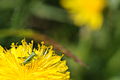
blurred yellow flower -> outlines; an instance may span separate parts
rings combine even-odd
[[[0,80],[69,80],[70,76],[70,72],[67,71],[68,67],[67,68],[66,62],[65,60],[61,61],[61,58],[64,56],[60,56],[55,53],[52,48],[52,46],[45,46],[43,42],[40,44],[38,44],[38,49],[33,48],[33,41],[30,41],[32,42],[28,44],[24,41],[26,40],[22,40],[22,45],[19,45],[12,43],[11,48],[8,50],[2,49],[4,48],[0,46]]]
[[[72,18],[75,24],[79,26],[83,25],[88,26],[92,29],[95,30],[95,29],[99,29],[102,25],[103,21],[103,17],[102,12],[106,5],[106,0],[61,0],[61,4],[62,4],[64,8],[66,8],[71,15]]]

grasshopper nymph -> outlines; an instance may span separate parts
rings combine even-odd
[[[36,55],[33,51],[31,55],[30,53],[30,56],[24,60],[23,64],[25,65],[26,64],[30,61],[31,61],[31,60],[35,55],[36,57]]]

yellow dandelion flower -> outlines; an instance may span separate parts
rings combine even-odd
[[[61,4],[62,4],[64,8],[66,8],[71,15],[72,18],[75,24],[79,26],[82,25],[90,26],[91,29],[96,30],[94,29],[98,29],[102,26],[103,20],[103,16],[102,12],[106,5],[106,0],[61,0]]]
[[[67,71],[68,67],[67,68],[66,62],[65,60],[61,60],[62,56],[57,55],[52,48],[52,46],[47,46],[43,44],[45,43],[38,44],[38,49],[34,48],[33,50],[33,41],[30,41],[32,42],[28,44],[24,41],[26,40],[22,40],[22,45],[19,45],[12,43],[11,48],[8,50],[2,49],[4,48],[0,46],[0,80],[69,80],[70,78],[70,72]]]

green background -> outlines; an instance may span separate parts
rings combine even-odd
[[[16,42],[20,43],[21,39],[26,39],[26,41],[34,40],[36,42],[35,43],[43,41],[50,45],[54,45],[55,50],[59,53],[63,52],[65,55],[65,59],[67,59],[69,70],[71,73],[71,80],[120,80],[120,0],[107,0],[108,4],[106,8],[103,13],[104,15],[104,23],[101,29],[100,30],[92,31],[85,27],[78,27],[74,25],[72,20],[70,19],[68,14],[66,10],[61,7],[60,2],[59,0],[0,0],[0,45],[1,45],[6,48],[10,48],[10,46],[12,42]],[[75,62],[76,57],[82,61],[79,62]],[[73,54],[72,56],[70,55]]]

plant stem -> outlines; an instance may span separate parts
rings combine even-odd
[[[26,0],[22,0],[18,3],[20,4],[15,8],[14,9],[13,15],[11,21],[11,28],[13,29],[17,29],[15,28],[19,29],[20,28],[21,29],[25,27],[26,25],[25,21],[26,21],[29,15],[29,10],[28,9],[29,5]]]

